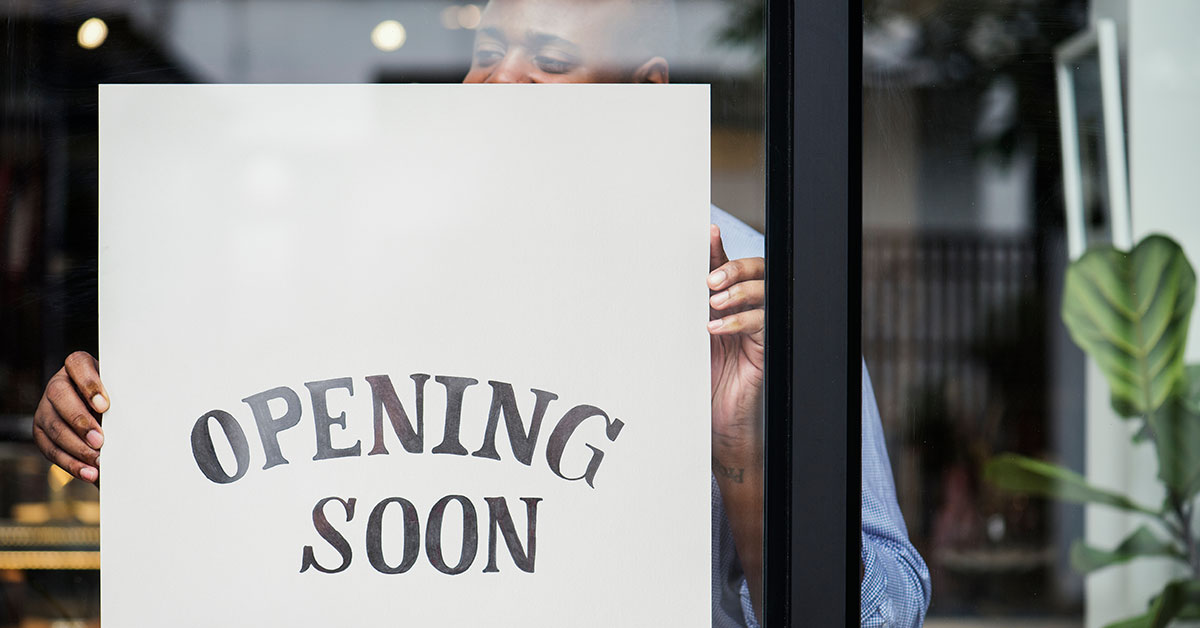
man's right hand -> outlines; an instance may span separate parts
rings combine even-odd
[[[35,442],[46,458],[79,479],[99,485],[99,451],[103,443],[103,434],[99,418],[109,409],[109,399],[100,379],[97,360],[87,352],[79,351],[68,356],[63,367],[49,380],[34,416],[33,435]]]

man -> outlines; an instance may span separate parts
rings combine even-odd
[[[712,383],[713,546],[713,626],[756,626],[761,603],[763,481],[761,412],[764,359],[764,266],[762,235],[714,206],[710,239],[710,319]],[[490,0],[479,26],[466,83],[611,82],[668,83],[674,6],[668,0]],[[908,540],[896,502],[877,411],[864,369],[863,448],[863,626],[907,626],[920,624],[929,601],[928,572]],[[109,400],[98,375],[98,363],[83,352],[70,355],[63,369],[50,380],[35,416],[34,438],[46,457],[82,480],[99,483],[98,459],[104,436],[97,417],[108,409]]]

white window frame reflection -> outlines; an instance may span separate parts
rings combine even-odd
[[[1132,247],[1130,206],[1117,31],[1115,23],[1109,19],[1098,19],[1093,27],[1076,35],[1056,48],[1055,59],[1064,177],[1064,197],[1066,208],[1066,226],[1069,258],[1078,258],[1089,247],[1082,186],[1083,176],[1079,146],[1080,136],[1076,105],[1075,72],[1078,62],[1086,56],[1096,55],[1099,61],[1108,191],[1108,207],[1111,243],[1119,248],[1128,249]]]

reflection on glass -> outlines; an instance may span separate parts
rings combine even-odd
[[[43,562],[0,563],[4,599],[26,601],[0,607],[0,625],[42,625],[61,620],[93,625],[98,615],[96,489],[78,480],[60,481],[30,442],[32,416],[48,379],[73,349],[95,353],[96,163],[96,84],[126,82],[313,82],[461,82],[471,69],[491,8],[484,2],[370,0],[350,3],[333,0],[288,3],[271,0],[139,2],[82,1],[61,12],[43,3],[9,3],[0,8],[7,30],[2,134],[0,138],[0,291],[0,497],[0,556],[17,542],[11,534],[60,535],[35,547]],[[698,0],[681,3],[664,29],[621,28],[664,47],[661,79],[679,83],[707,83],[712,85],[712,196],[714,220],[721,224],[726,252],[732,257],[761,257],[764,221],[763,128],[763,2],[754,0]],[[581,33],[611,27],[598,17],[601,3],[549,0],[533,4],[577,7],[575,24]],[[761,535],[761,486],[756,497],[729,508],[743,522],[739,537]],[[248,173],[245,183],[269,195],[286,182],[266,163],[262,172]],[[745,622],[750,593],[733,586],[727,612]],[[716,478],[718,482],[755,477],[758,460]],[[739,542],[752,586],[757,587],[759,560]],[[674,2],[605,2],[612,7],[673,7]],[[733,558],[722,565],[723,573],[744,581]],[[538,60],[543,70],[561,69],[563,57]]]
[[[1083,530],[1080,510],[1001,491],[984,479],[984,466],[994,455],[1011,450],[1082,466],[1083,400],[1069,392],[1082,389],[1082,360],[1057,322],[1061,277],[1066,262],[1052,47],[1084,26],[1083,3],[934,3],[922,6],[882,0],[866,3],[863,46],[863,349],[876,389],[901,508],[912,540],[929,564],[934,588],[927,626],[959,625],[955,621],[1005,618],[981,625],[1012,625],[1021,616],[1028,626],[1082,618],[1083,581],[1070,568],[1067,547]]]
[[[77,37],[77,41],[82,48],[89,49],[94,49],[103,44],[108,34],[108,28],[106,23],[100,18],[89,18],[80,26]]]
[[[403,45],[407,39],[407,33],[403,25],[399,22],[395,20],[385,20],[377,25],[371,32],[371,40],[374,46],[382,51],[389,52],[397,50]]]
[[[1200,93],[1180,70],[1200,60],[1193,28],[1179,23],[1200,15],[1197,5],[1082,1],[995,3],[981,1],[914,3],[879,0],[866,4],[863,49],[863,346],[876,383],[902,509],[914,541],[929,560],[935,590],[927,626],[1103,626],[1144,613],[1166,583],[1189,572],[1167,560],[1138,558],[1081,575],[1079,541],[1110,551],[1145,523],[1161,538],[1171,537],[1154,518],[1042,497],[1027,483],[1017,491],[1000,455],[1009,452],[1071,469],[1087,482],[1164,510],[1177,527],[1192,518],[1188,508],[1165,502],[1156,474],[1174,477],[1174,467],[1160,468],[1148,436],[1131,441],[1138,422],[1116,419],[1109,385],[1068,334],[1062,312],[1109,312],[1109,324],[1141,312],[1112,313],[1113,292],[1093,302],[1063,288],[1069,257],[1064,191],[1078,183],[1088,246],[1125,239],[1131,213],[1136,242],[1149,233],[1164,232],[1195,259],[1200,239],[1200,214],[1193,210],[1194,178],[1184,171],[1200,158],[1195,111]],[[1061,85],[1075,98],[1063,115],[1077,120],[1077,129],[1060,126],[1057,90]],[[1055,83],[1055,51],[1072,50],[1066,82]],[[1063,179],[1063,152],[1078,151],[1079,181]],[[1118,333],[1090,343],[1093,357],[1123,342]],[[1149,282],[1171,294],[1180,278],[1164,271]],[[1095,49],[1107,28],[1119,64]],[[1124,102],[1129,125],[1114,133],[1112,112]],[[1111,160],[1127,141],[1129,193],[1125,194],[1125,164]],[[1125,81],[1124,93],[1104,92],[1115,78]],[[1195,342],[1182,349],[1187,363],[1196,362]],[[1065,43],[1090,41],[1091,49]]]
[[[1105,143],[1104,113],[1102,103],[1100,66],[1098,55],[1088,54],[1076,62],[1072,75],[1074,85],[1083,215],[1086,235],[1085,249],[1097,243],[1112,242],[1112,232],[1110,224],[1111,204],[1108,197],[1109,192]]]

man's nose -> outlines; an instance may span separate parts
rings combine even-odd
[[[526,55],[510,52],[495,67],[485,82],[490,83],[532,83],[532,66]]]

